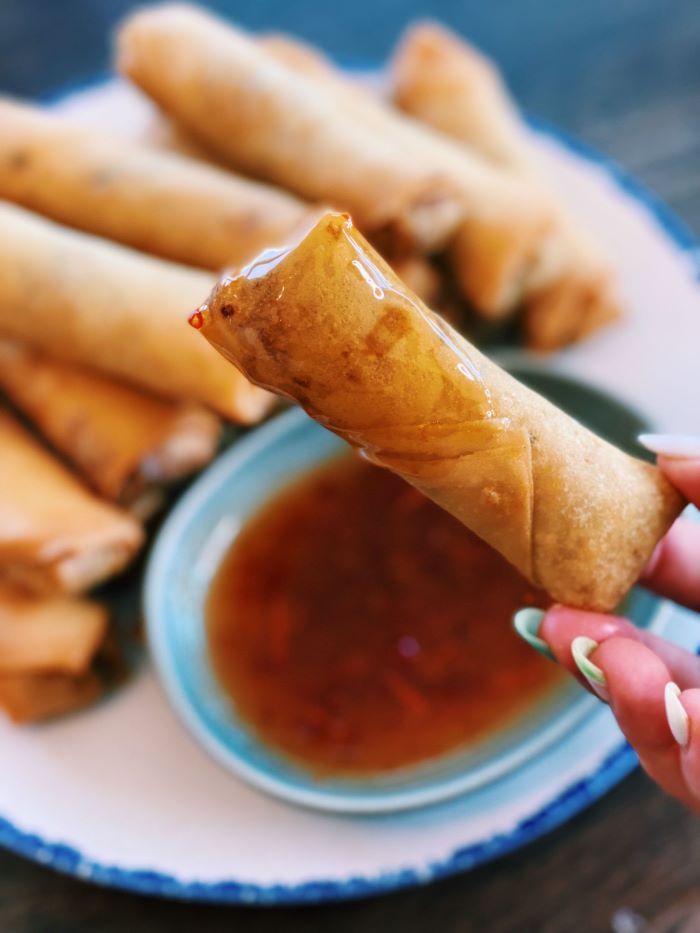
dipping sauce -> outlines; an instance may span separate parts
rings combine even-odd
[[[532,588],[504,559],[450,516],[394,475],[348,455],[312,471],[276,496],[241,532],[226,555],[212,585],[207,608],[210,651],[217,677],[241,716],[265,743],[320,775],[346,775],[384,772],[434,758],[487,735],[561,683],[561,671],[522,642],[511,630],[511,614],[522,606],[546,606],[548,597]]]

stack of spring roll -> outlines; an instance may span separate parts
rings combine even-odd
[[[81,706],[100,693],[102,682],[95,670],[110,624],[106,608],[86,593],[129,565],[144,542],[143,522],[163,503],[163,488],[195,472],[215,454],[223,418],[246,426],[257,422],[271,409],[271,395],[252,385],[186,324],[188,315],[209,293],[223,268],[240,267],[263,249],[282,245],[312,226],[326,206],[349,211],[413,291],[459,320],[465,308],[491,322],[517,318],[529,346],[550,350],[579,339],[619,313],[608,269],[596,246],[548,192],[538,173],[528,135],[493,66],[472,48],[435,25],[418,25],[405,36],[388,68],[392,102],[352,82],[315,50],[286,36],[251,37],[193,7],[174,5],[141,11],[124,23],[117,40],[118,69],[155,103],[154,119],[145,138],[124,141],[23,103],[0,98],[0,531],[0,705],[16,721],[33,721]]]
[[[109,627],[107,608],[85,594],[128,566],[144,543],[144,521],[164,502],[164,488],[192,474],[212,458],[218,446],[222,419],[247,426],[260,420],[271,407],[272,396],[248,383],[190,330],[186,318],[208,292],[222,266],[241,262],[303,221],[309,206],[285,193],[184,156],[118,140],[71,125],[40,109],[3,99],[0,108],[0,406],[0,704],[15,721],[32,721],[77,708],[100,694],[102,681],[96,672]],[[163,347],[159,329],[175,322],[174,338]]]

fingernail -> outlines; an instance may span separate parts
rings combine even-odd
[[[663,434],[643,433],[638,436],[639,443],[648,450],[656,454],[677,459],[693,459],[700,458],[700,436],[687,434]]]
[[[665,706],[668,724],[672,734],[675,739],[680,746],[684,747],[688,744],[689,738],[689,717],[680,700],[681,691],[678,685],[672,681],[666,684],[664,694]]]
[[[589,656],[600,644],[588,636],[578,636],[572,641],[571,650],[572,657],[577,667],[598,697],[606,702],[610,701],[609,696],[606,677],[602,669],[592,662]]]
[[[537,651],[550,660],[556,661],[555,656],[545,641],[538,636],[539,628],[544,617],[544,611],[534,608],[523,608],[516,612],[512,621],[513,627],[518,635]]]

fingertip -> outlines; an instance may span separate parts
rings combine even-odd
[[[674,486],[691,502],[696,505],[700,505],[700,457],[683,459],[660,455],[657,459],[657,464],[662,471]]]
[[[685,744],[679,742],[680,750],[680,766],[682,775],[689,790],[697,803],[700,799],[700,689],[694,688],[681,692],[677,697],[682,711],[686,717],[686,740]]]
[[[539,635],[550,647],[558,662],[582,680],[580,673],[572,656],[571,647],[575,639],[584,636],[600,643],[616,635],[626,635],[633,637],[636,630],[628,621],[623,618],[575,609],[559,605],[555,605],[546,612],[539,629]]]
[[[672,678],[666,665],[651,649],[636,639],[620,636],[611,638],[600,644],[591,657],[604,673],[611,704],[619,725],[630,742],[638,749],[644,749],[668,747],[673,741],[668,722],[664,698],[666,685]]]

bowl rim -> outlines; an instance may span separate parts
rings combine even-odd
[[[148,645],[159,679],[172,706],[192,736],[218,764],[253,787],[284,801],[319,811],[346,814],[382,815],[438,804],[469,793],[508,774],[559,741],[564,735],[595,713],[599,701],[585,693],[572,699],[544,726],[461,773],[426,778],[412,788],[363,790],[360,786],[347,794],[333,785],[313,787],[313,775],[308,774],[309,784],[301,786],[286,779],[283,773],[265,771],[211,730],[198,703],[192,702],[179,677],[173,634],[169,630],[163,582],[187,529],[208,502],[215,500],[236,473],[273,445],[283,445],[288,436],[308,425],[310,429],[323,430],[299,408],[294,408],[257,427],[226,450],[200,475],[175,506],[156,536],[144,577],[144,604]],[[668,606],[663,600],[657,600],[647,626],[652,631],[662,626]],[[581,380],[530,365],[527,370],[544,374],[556,380],[581,385]],[[323,456],[314,455],[301,472],[323,462]],[[232,725],[246,728],[228,706]],[[254,733],[249,733],[251,743],[260,747],[266,746]],[[605,396],[605,391],[582,384],[594,394]],[[277,492],[275,488],[266,492],[259,506]],[[226,696],[215,683],[220,696]]]

